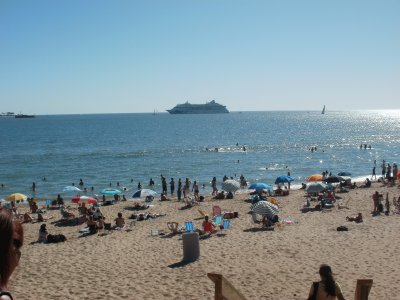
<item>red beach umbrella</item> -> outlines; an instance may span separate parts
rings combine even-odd
[[[85,203],[92,204],[97,203],[97,200],[94,198],[86,196],[75,196],[77,197],[73,197],[72,200],[73,203]]]

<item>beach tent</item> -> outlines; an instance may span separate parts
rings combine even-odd
[[[233,193],[240,189],[240,183],[238,181],[229,179],[229,180],[224,181],[222,184],[222,190],[226,191],[227,192],[231,192]]]

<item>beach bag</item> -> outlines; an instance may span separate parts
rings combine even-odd
[[[319,282],[313,282],[313,294],[306,300],[316,300],[319,284]]]
[[[337,231],[348,231],[348,228],[345,226],[339,226],[338,228],[337,226]]]

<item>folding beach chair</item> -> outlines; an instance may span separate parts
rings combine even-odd
[[[194,231],[193,232],[195,231],[195,227],[192,221],[187,221],[189,222],[185,222],[185,232],[190,232]]]
[[[230,219],[224,219],[223,222],[223,227],[224,229],[228,229],[230,226]]]
[[[216,216],[221,215],[222,212],[220,206],[216,205],[212,207],[213,216],[215,217]]]

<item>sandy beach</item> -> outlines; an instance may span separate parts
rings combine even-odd
[[[306,299],[312,282],[318,280],[318,269],[321,262],[331,265],[346,299],[353,299],[357,279],[373,279],[374,283],[370,293],[370,299],[400,299],[397,288],[400,271],[397,255],[400,243],[397,237],[400,230],[399,214],[372,216],[373,203],[371,196],[375,190],[385,195],[388,191],[391,205],[394,195],[397,199],[400,194],[398,187],[383,186],[375,182],[371,188],[359,188],[339,195],[348,205],[349,209],[334,208],[328,211],[317,211],[304,213],[300,211],[306,198],[303,190],[291,191],[289,196],[279,197],[280,219],[292,219],[295,224],[276,227],[274,231],[260,230],[260,225],[254,223],[249,212],[251,204],[245,201],[249,197],[248,193],[236,194],[233,200],[212,200],[210,195],[204,195],[206,201],[189,209],[181,209],[183,203],[176,200],[156,203],[146,211],[167,215],[159,218],[132,223],[131,231],[114,231],[110,234],[84,236],[78,231],[86,225],[66,226],[56,226],[52,222],[60,219],[60,211],[48,211],[47,216],[54,216],[46,222],[49,233],[54,234],[63,233],[67,238],[66,243],[44,244],[30,243],[37,240],[40,223],[24,224],[25,240],[20,264],[11,281],[11,290],[15,299],[102,299],[108,297],[123,299],[214,299],[214,284],[205,274],[212,272],[223,274],[247,299]],[[200,240],[200,260],[185,265],[179,264],[183,256],[182,238],[180,234],[168,236],[167,222],[176,221],[182,227],[185,221],[193,220],[197,228],[201,227],[199,208],[210,215],[213,205],[219,205],[223,211],[238,211],[239,217],[231,220],[231,227],[207,239]],[[100,208],[109,222],[115,219],[118,212],[122,212],[128,223],[133,201],[128,201]],[[358,224],[346,221],[346,216],[355,215],[361,211],[365,222]],[[167,235],[151,236],[151,229],[163,230]],[[335,229],[342,225],[348,226],[349,231],[339,232]],[[72,212],[78,214],[77,208],[72,208]]]

